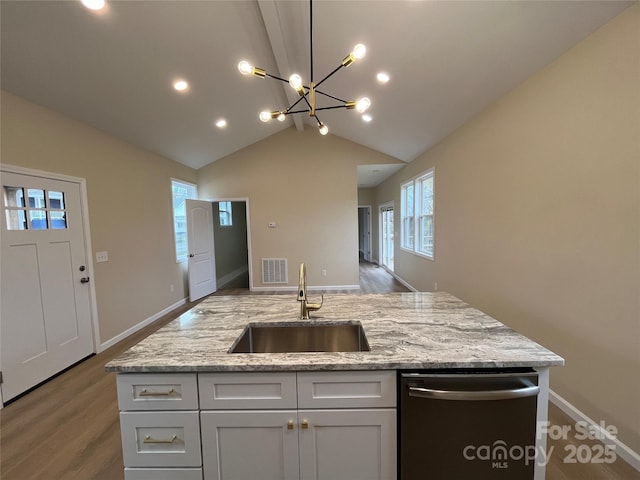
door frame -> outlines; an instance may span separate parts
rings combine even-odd
[[[91,244],[90,226],[88,208],[88,199],[86,183],[86,179],[62,174],[5,164],[0,164],[0,172],[18,174],[36,177],[69,182],[78,184],[80,188],[80,206],[83,224],[84,245],[87,258],[86,263],[88,270],[87,275],[92,278],[95,277],[94,272],[93,250]],[[99,353],[98,348],[100,344],[100,333],[98,319],[96,290],[95,289],[95,282],[88,282],[91,321],[93,342],[93,353]],[[0,363],[0,371],[2,366]]]
[[[250,215],[250,205],[248,197],[209,197],[201,199],[211,203],[228,201],[233,202],[245,202],[246,208],[246,218],[247,238],[248,260],[249,290],[250,291],[254,291],[253,283],[252,260],[251,226]]]
[[[369,262],[372,262],[372,205],[358,205],[358,211],[363,208],[368,213],[367,222],[366,226],[368,230],[365,241],[367,244],[367,252],[365,252],[364,259]]]

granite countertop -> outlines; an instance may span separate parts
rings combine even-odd
[[[299,304],[294,295],[264,295],[210,297],[108,363],[105,370],[116,372],[179,372],[353,370],[449,368],[533,367],[562,366],[564,359],[448,293],[437,292],[349,295],[325,295],[323,308],[310,314],[313,322],[361,321],[371,349],[367,352],[329,352],[228,354],[228,350],[249,322],[299,322]]]

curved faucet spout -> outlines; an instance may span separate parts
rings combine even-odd
[[[321,296],[321,304],[313,303],[309,303],[307,300],[307,296],[306,289],[307,291],[306,274],[306,268],[304,263],[301,263],[299,269],[299,285],[297,299],[301,304],[300,315],[300,319],[309,319],[309,312],[318,310],[322,307],[323,301],[323,296]]]

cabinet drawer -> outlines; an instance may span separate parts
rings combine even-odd
[[[296,394],[296,372],[263,372],[258,373],[240,372],[242,373],[198,374],[200,408],[203,410],[208,409],[227,410],[250,409],[287,409],[296,408],[297,403]]]
[[[117,388],[119,409],[123,411],[136,410],[193,410],[198,409],[197,387],[197,379],[196,374],[117,374]]]
[[[160,411],[158,412],[120,412],[120,421],[124,463],[125,467],[201,467],[201,448],[200,439],[199,416],[197,411],[188,411],[172,412]]]
[[[346,372],[298,372],[298,408],[365,408],[396,407],[396,371],[348,371]]]
[[[125,480],[203,480],[202,468],[168,468],[164,469],[156,468],[125,468]]]

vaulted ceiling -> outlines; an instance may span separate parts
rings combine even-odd
[[[299,1],[192,1],[188,0],[148,1],[110,1],[102,12],[89,11],[78,1],[1,1],[1,87],[6,90],[161,155],[197,169],[286,128],[316,128],[315,121],[305,114],[291,115],[283,122],[262,123],[257,117],[261,110],[284,110],[299,97],[286,83],[271,79],[240,75],[236,65],[242,58],[272,74],[285,78],[297,71],[306,83],[310,80],[309,2]],[[628,1],[400,1],[318,1],[313,1],[313,61],[315,82],[334,69],[358,42],[367,45],[366,57],[339,71],[322,85],[325,92],[350,101],[366,95],[372,102],[369,124],[354,110],[337,109],[318,113],[332,133],[408,163],[633,3]],[[189,83],[188,91],[177,93],[172,83],[181,77]],[[391,80],[383,85],[376,80],[377,72],[387,72]],[[226,118],[226,128],[216,128],[215,121]]]

